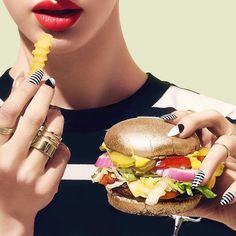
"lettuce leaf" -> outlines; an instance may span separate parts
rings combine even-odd
[[[127,182],[131,182],[136,180],[137,179],[132,169],[130,168],[120,168],[116,169],[118,170],[120,174],[124,177]]]
[[[196,188],[196,189],[202,193],[205,197],[209,199],[214,198],[218,195],[216,194],[212,191],[206,186],[200,186]]]
[[[184,193],[186,192],[189,196],[193,196],[192,187],[192,183],[186,182],[176,182],[174,183],[173,184],[173,189],[174,189],[180,192],[180,193]],[[218,195],[216,194],[212,191],[206,186],[200,186],[196,188],[198,191],[202,193],[205,197],[209,199],[214,198]],[[180,189],[181,191],[177,190]]]

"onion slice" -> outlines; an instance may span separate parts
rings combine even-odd
[[[146,204],[149,205],[154,205],[158,203],[160,197],[165,195],[166,194],[165,190],[166,190],[168,186],[168,182],[167,180],[163,178],[163,179],[158,182],[157,183],[154,189],[152,190],[151,191],[148,195],[147,199],[145,201]]]
[[[114,166],[110,158],[109,158],[107,153],[103,153],[97,160],[95,164],[96,167],[112,167]]]
[[[172,168],[169,168],[165,169],[157,170],[156,172],[159,176],[168,177],[173,180],[187,182],[192,182],[195,177],[197,170],[184,169]]]

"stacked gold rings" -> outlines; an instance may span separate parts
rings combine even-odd
[[[53,132],[47,129],[46,127],[42,126],[39,130],[32,143],[31,146],[32,147],[38,150],[50,158],[53,156],[57,149],[62,139],[61,137],[57,135]]]
[[[10,135],[14,133],[14,128],[0,127],[0,134],[5,135]]]

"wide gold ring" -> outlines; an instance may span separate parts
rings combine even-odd
[[[53,156],[57,149],[61,141],[61,137],[57,135],[51,131],[47,131],[45,127],[42,126],[35,137],[31,145],[31,147],[32,147],[38,150],[50,158]]]
[[[0,134],[5,135],[10,135],[14,133],[14,128],[0,127]]]
[[[214,146],[215,145],[219,145],[225,148],[225,149],[227,153],[227,157],[230,156],[231,156],[231,154],[229,148],[224,144],[217,142],[216,142],[212,145]]]
[[[52,131],[48,129],[44,126],[42,126],[39,131],[39,135],[41,135],[49,138],[51,141],[56,143],[56,144],[61,142],[62,140],[61,136],[58,135]]]
[[[58,145],[54,145],[56,144],[54,143],[46,137],[44,136],[36,136],[31,145],[31,147],[32,147],[38,150],[50,158],[52,158],[52,157],[56,151],[59,145],[59,142]]]

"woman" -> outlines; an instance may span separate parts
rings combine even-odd
[[[4,3],[18,27],[21,41],[20,51],[16,62],[11,69],[6,71],[0,81],[0,96],[4,102],[0,111],[0,161],[1,190],[0,199],[0,235],[32,235],[34,230],[34,235],[158,235],[170,235],[172,228],[168,226],[173,220],[165,218],[133,216],[116,211],[109,206],[105,197],[104,189],[87,181],[74,181],[64,180],[59,184],[68,160],[70,164],[93,164],[100,153],[98,147],[102,142],[106,129],[121,120],[142,115],[151,115],[160,116],[178,109],[188,109],[195,110],[199,100],[203,105],[201,109],[223,109],[223,115],[217,112],[196,114],[177,113],[177,118],[170,122],[184,123],[185,127],[183,137],[196,129],[219,125],[220,129],[210,129],[214,135],[223,136],[221,148],[229,142],[236,143],[235,136],[224,136],[233,132],[233,125],[222,115],[228,116],[235,122],[235,107],[177,87],[167,82],[160,81],[149,73],[145,73],[135,64],[128,51],[120,28],[118,0],[85,0],[35,1],[25,0],[20,2],[16,0],[6,0]],[[50,33],[53,37],[52,51],[49,55],[44,74],[39,70],[28,79],[29,64],[32,59],[31,53],[34,43],[43,32]],[[212,233],[221,231],[230,235],[235,232],[223,225],[206,220],[200,225],[184,229],[186,234],[196,235],[207,231],[205,224]],[[230,222],[224,213],[221,218],[213,206],[210,215],[206,215],[202,206],[193,214],[216,220],[217,219],[235,229],[235,225]],[[56,151],[54,155],[49,154],[38,142],[45,141],[45,136],[50,136],[56,143],[46,141],[52,151]],[[202,135],[202,141],[206,142],[209,137],[209,133]],[[63,143],[69,147],[70,151],[58,140],[63,133]],[[214,169],[214,164],[209,170],[204,168],[206,176]],[[224,177],[228,186],[235,180]],[[229,213],[231,219],[231,207],[226,206],[224,211]],[[229,145],[230,151],[234,155],[234,145]],[[220,186],[220,192],[226,191],[225,186]],[[42,125],[47,128],[37,133]],[[221,149],[221,158],[227,158]],[[187,102],[189,97],[197,103]],[[192,117],[196,117],[193,123],[188,120]],[[45,81],[37,84],[35,79]],[[202,119],[207,121],[202,124]]]

